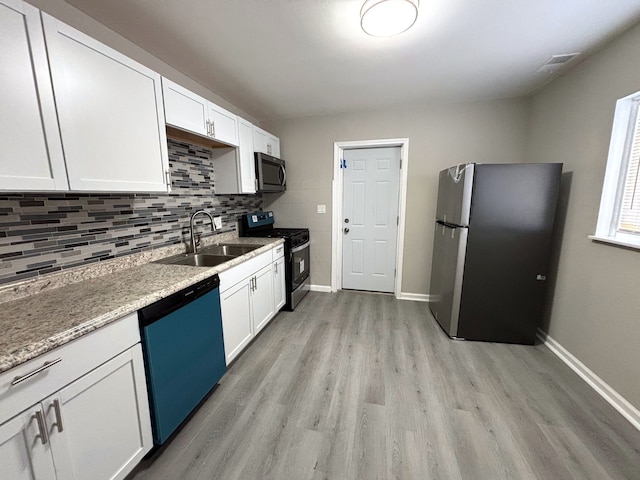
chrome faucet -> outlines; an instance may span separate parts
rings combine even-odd
[[[212,215],[208,212],[204,210],[199,210],[192,214],[190,221],[190,231],[191,245],[192,253],[197,253],[197,248],[199,241],[199,239],[197,243],[194,234],[194,221],[197,215],[201,214],[205,214],[210,217],[211,222],[212,232],[216,231],[214,220]]]

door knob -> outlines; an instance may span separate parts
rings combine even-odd
[[[346,228],[343,229],[344,233],[344,234],[348,234],[349,232],[349,228],[344,227]]]

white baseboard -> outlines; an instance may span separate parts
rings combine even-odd
[[[615,390],[555,340],[539,328],[538,331],[538,337],[545,345],[550,350],[573,370],[604,399],[610,404],[633,425],[636,429],[640,430],[640,411],[623,397]]]
[[[327,293],[331,293],[331,286],[319,285],[310,285],[310,291],[321,292]]]
[[[408,293],[404,292],[400,292],[397,296],[398,299],[403,300],[407,300],[423,302],[429,302],[429,295],[427,294]]]

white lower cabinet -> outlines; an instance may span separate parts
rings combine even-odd
[[[221,292],[221,307],[225,356],[227,365],[243,350],[253,337],[251,302],[251,290],[249,278]]]
[[[237,266],[220,273],[221,305],[224,341],[227,365],[229,364],[269,322],[284,304],[284,258],[282,254],[283,248],[280,244],[275,250],[280,252],[274,262],[274,250],[264,253]],[[283,274],[276,273],[276,269]],[[281,296],[282,300],[276,302]]]
[[[277,313],[286,303],[285,267],[284,254],[283,255],[284,248],[282,245],[273,249],[273,264],[272,264],[274,288],[274,298],[275,312]]]
[[[53,456],[59,479],[122,479],[139,462],[149,449],[149,444],[145,443],[146,425],[149,413],[146,389],[138,388],[145,383],[144,367],[141,346],[136,345],[70,385],[44,402],[50,433]],[[56,401],[59,406],[60,417],[56,412]]]
[[[254,287],[252,293],[254,335],[260,332],[275,315],[274,304],[273,287],[272,266],[268,265],[254,275]]]
[[[74,381],[45,397],[17,415],[0,425],[0,466],[9,479],[37,479],[80,480],[89,478],[97,480],[123,479],[152,447],[150,419],[141,345],[137,343]],[[72,348],[61,347],[56,355],[62,361],[49,363],[50,367],[17,385],[12,385],[16,392],[9,395],[25,398],[32,398],[39,386],[45,394],[56,379],[64,382],[68,363],[85,363],[87,355],[81,355],[83,338],[79,338]],[[94,337],[86,348],[85,354],[95,350],[94,344],[112,340],[97,330],[98,338]],[[4,387],[9,379],[16,378],[11,370],[0,375],[0,386]],[[135,324],[131,327],[137,329],[137,315],[126,318]],[[113,334],[128,334],[120,326]]]
[[[41,405],[37,404],[21,413],[12,419],[0,426],[0,463],[4,475],[9,479],[15,480],[54,479],[56,475],[50,445],[47,439],[41,436],[38,421],[44,425],[44,412]]]

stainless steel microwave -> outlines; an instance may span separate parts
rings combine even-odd
[[[286,176],[285,161],[260,152],[255,152],[255,164],[257,187],[257,192],[281,192],[286,190]]]

